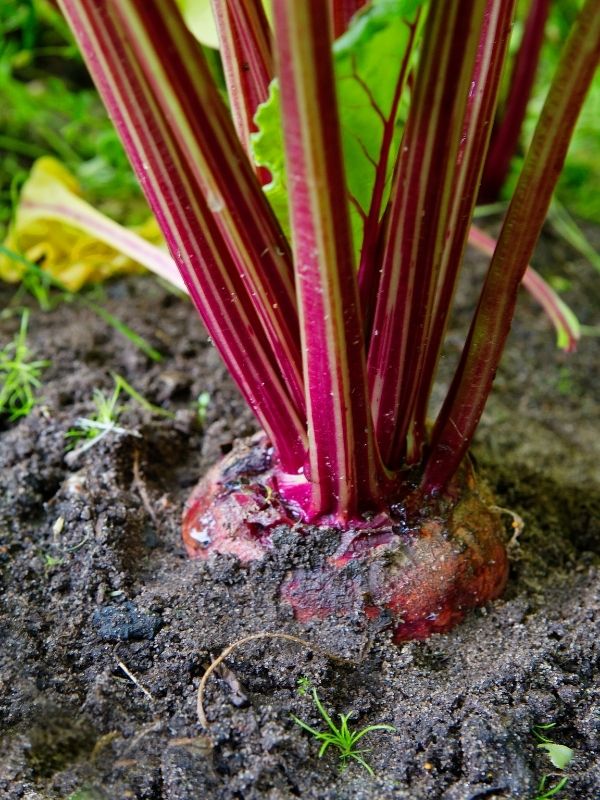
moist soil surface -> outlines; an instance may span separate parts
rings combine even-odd
[[[394,647],[390,631],[359,618],[331,618],[300,625],[278,591],[290,568],[312,565],[316,553],[335,552],[336,532],[312,530],[303,538],[285,526],[274,532],[274,547],[262,562],[244,566],[227,556],[206,564],[186,558],[179,533],[183,506],[197,479],[239,438],[256,428],[190,306],[148,277],[138,277],[107,284],[104,307],[136,330],[164,355],[160,363],[149,360],[134,344],[80,303],[63,303],[46,313],[31,300],[29,343],[35,357],[48,360],[36,409],[17,423],[0,422],[0,796],[5,799],[160,800],[320,798],[324,800],[534,798],[541,778],[551,772],[546,788],[569,776],[558,798],[596,800],[600,795],[600,571],[600,447],[597,381],[598,340],[585,338],[574,356],[558,351],[547,320],[527,295],[521,298],[508,347],[472,451],[477,471],[495,493],[499,506],[521,516],[525,528],[510,546],[510,579],[503,598],[473,613],[450,633]],[[66,456],[67,431],[94,412],[93,391],[111,392],[114,370],[150,401],[174,412],[174,419],[158,417],[129,402],[118,423],[129,433],[111,433],[79,456]],[[384,722],[396,730],[371,733],[360,741],[375,777],[353,761],[342,771],[332,747],[319,759],[319,744],[290,718],[292,713],[317,728],[324,727],[309,697],[298,693],[298,679],[307,677],[331,714],[350,713],[357,727]],[[599,323],[600,277],[561,243],[546,235],[537,260],[572,283],[565,296],[586,324]],[[467,314],[476,300],[469,279],[481,274],[482,264],[470,257],[449,337],[436,399],[461,346]],[[209,728],[200,726],[195,702],[199,681],[213,658],[238,639],[259,632],[287,633],[306,640],[307,646],[276,638],[251,641],[236,648],[207,684],[204,706]],[[547,737],[574,750],[572,762],[560,773],[537,744],[532,727],[553,723]],[[0,341],[9,342],[19,326],[18,314],[0,318]],[[194,401],[202,392],[211,398],[201,420]],[[0,307],[8,306],[15,288],[0,286]],[[506,537],[515,533],[506,512]]]

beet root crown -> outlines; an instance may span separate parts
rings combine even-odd
[[[412,508],[410,495],[376,514],[356,518],[339,532],[339,547],[311,568],[292,567],[281,588],[281,601],[290,605],[298,622],[326,618],[332,615],[353,617],[365,615],[382,627],[392,627],[395,642],[424,638],[433,633],[444,632],[463,619],[467,611],[500,596],[508,575],[508,563],[499,516],[478,493],[469,462],[462,466],[444,498],[433,501],[423,508]],[[281,526],[293,527],[298,536],[306,535],[308,523],[302,519],[297,507],[287,505],[277,491],[277,474],[272,465],[272,450],[261,434],[239,442],[199,483],[188,502],[183,521],[184,542],[190,557],[206,559],[220,555],[232,555],[244,563],[264,559],[273,546],[272,533]]]

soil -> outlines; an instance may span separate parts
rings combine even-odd
[[[36,358],[52,359],[43,376],[42,402],[19,423],[0,422],[0,644],[0,797],[85,800],[318,799],[322,800],[535,798],[541,776],[556,771],[532,734],[533,725],[555,723],[548,737],[575,750],[560,798],[596,800],[600,797],[600,595],[600,445],[596,375],[599,341],[586,337],[575,356],[558,352],[546,319],[526,295],[521,300],[506,354],[472,452],[480,475],[495,492],[498,505],[521,516],[526,526],[511,548],[511,577],[503,598],[473,613],[452,632],[395,647],[389,630],[356,617],[297,622],[278,592],[290,568],[310,565],[316,551],[335,551],[336,535],[314,529],[304,540],[283,526],[273,535],[275,546],[263,561],[242,566],[230,556],[203,563],[186,558],[179,529],[183,505],[197,479],[239,438],[256,428],[189,305],[149,278],[139,277],[108,284],[105,307],[152,343],[165,357],[157,364],[90,311],[73,302],[42,313],[31,300],[30,345]],[[130,403],[119,424],[140,435],[110,435],[73,461],[65,456],[65,435],[79,417],[93,414],[93,389],[112,389],[111,370],[121,374],[146,398],[175,412],[175,419],[162,419]],[[297,693],[298,679],[308,677],[330,713],[350,713],[356,725],[393,724],[395,732],[377,731],[362,739],[374,778],[355,762],[342,772],[332,749],[318,759],[318,743],[291,720],[291,713],[319,728],[321,723],[310,698]],[[546,236],[537,260],[573,283],[566,297],[586,324],[598,323],[600,278],[562,243]],[[207,730],[198,723],[195,692],[210,661],[236,639],[258,632],[281,632],[304,638],[311,646],[266,637],[237,647],[206,685]],[[460,350],[465,318],[475,299],[468,277],[481,273],[481,264],[470,258],[441,373],[447,372]],[[1,341],[10,339],[19,325],[15,315],[0,319]],[[202,425],[193,404],[202,391],[211,396]],[[0,286],[0,307],[8,304],[14,289]],[[511,537],[511,515],[506,513],[506,534]]]

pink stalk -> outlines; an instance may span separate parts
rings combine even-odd
[[[489,0],[451,0],[431,5],[429,11],[414,92],[394,177],[379,291],[368,358],[368,376],[376,435],[386,467],[398,468],[406,451],[406,443],[431,325],[439,270],[447,243],[448,225],[452,215],[459,155],[464,148],[465,115],[479,52],[479,33],[489,13]]]
[[[329,0],[333,34],[333,38],[336,39],[344,33],[347,29],[350,21],[356,12],[358,11],[366,4],[367,0]]]
[[[557,334],[558,346],[567,352],[575,352],[580,336],[580,329],[578,321],[574,314],[536,270],[529,265],[524,274],[522,281],[522,285],[543,309],[555,328]],[[469,234],[469,243],[481,252],[492,257],[497,244],[496,240],[472,225]]]
[[[497,197],[508,173],[510,162],[516,151],[520,133],[536,75],[541,50],[544,40],[544,31],[550,8],[550,0],[532,0],[522,39],[510,79],[507,101],[502,117],[494,127],[484,169],[480,197],[482,202],[493,202]]]
[[[237,134],[247,154],[251,157],[250,136],[256,129],[253,119],[259,105],[267,100],[271,81],[274,73],[269,26],[261,0],[211,0],[218,34],[221,54],[232,115]],[[257,173],[263,185],[270,180],[268,171],[259,167]]]
[[[131,48],[131,32],[123,22],[124,15],[133,23],[139,23],[134,3],[123,0],[108,3],[101,0],[61,0],[61,6],[75,33],[98,88],[118,130],[147,197],[192,298],[215,344],[250,406],[269,435],[285,468],[297,469],[303,461],[306,445],[304,423],[280,375],[275,357],[249,295],[248,285],[230,251],[221,220],[224,198],[206,192],[206,179],[202,180],[190,163],[190,151],[196,154],[196,148],[183,147],[173,131],[173,119],[159,107],[155,87],[151,86]],[[167,50],[172,56],[173,40],[169,38],[169,27],[159,25],[160,36],[146,41],[150,54]],[[218,149],[225,163],[238,159],[222,146]],[[158,7],[159,2],[146,7],[147,14],[153,17]],[[169,4],[169,17],[179,16],[176,8]],[[146,37],[141,34],[136,44]]]
[[[331,36],[328,10],[322,0],[274,0],[275,46],[281,90],[285,153],[289,182],[290,204],[307,404],[309,447],[308,477],[311,484],[311,513],[317,514],[331,513],[341,520],[348,519],[361,507],[372,505],[378,500],[382,472],[372,430],[367,393],[363,335],[347,205],[339,199],[346,197],[344,172],[331,51]]]
[[[408,456],[411,462],[421,461],[421,450],[425,437],[426,416],[434,377],[436,372],[456,285],[466,246],[470,224],[475,205],[491,128],[498,99],[501,75],[505,60],[515,3],[511,0],[488,0],[479,39],[477,55],[470,81],[470,85],[457,161],[453,171],[450,202],[447,218],[441,232],[445,240],[436,278],[435,300],[426,335],[421,360],[417,363],[416,373],[420,378],[414,407],[409,412],[412,416],[412,439]]]
[[[429,495],[442,491],[464,457],[485,406],[510,328],[519,286],[531,257],[549,207],[554,189],[562,168],[572,133],[586,94],[600,59],[600,11],[597,0],[586,0],[569,35],[542,111],[516,188],[506,216],[457,371],[433,432],[431,451],[427,461],[421,487],[422,492]]]

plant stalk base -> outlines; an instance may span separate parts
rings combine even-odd
[[[302,622],[334,615],[353,617],[362,614],[392,628],[395,643],[450,630],[470,610],[500,596],[506,583],[509,568],[500,517],[478,493],[469,463],[464,464],[445,496],[409,513],[401,502],[354,522],[341,531],[338,550],[323,558],[323,563],[311,569],[291,569],[281,588],[281,599],[292,606],[297,619]],[[271,452],[261,435],[241,442],[199,482],[186,507],[183,522],[183,539],[190,557],[207,559],[218,554],[234,555],[244,563],[263,558],[272,546],[271,535],[276,526],[292,525],[300,537],[310,528],[279,498],[275,471],[271,462]]]

